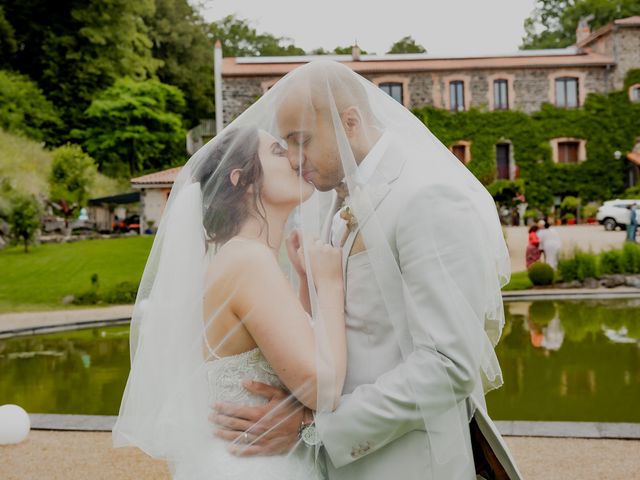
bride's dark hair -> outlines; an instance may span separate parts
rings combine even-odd
[[[236,127],[225,131],[215,140],[216,144],[209,155],[195,171],[194,180],[200,182],[203,200],[203,224],[208,241],[219,245],[227,241],[238,233],[242,225],[252,213],[264,218],[258,207],[263,180],[263,172],[259,156],[259,136],[258,129],[251,127]],[[242,170],[235,186],[231,180],[231,172],[237,169]],[[248,201],[247,194],[251,185],[253,188],[251,193],[252,203]]]

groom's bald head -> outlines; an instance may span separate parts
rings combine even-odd
[[[284,83],[279,90],[280,96],[277,107],[277,120],[280,134],[289,144],[289,158],[293,167],[301,170],[302,174],[320,190],[325,191],[334,188],[342,181],[344,174],[339,148],[339,142],[345,148],[346,142],[358,164],[368,151],[367,133],[371,127],[377,127],[379,123],[373,114],[365,88],[356,74],[347,67],[336,62],[323,61],[310,63],[296,70],[284,79]]]

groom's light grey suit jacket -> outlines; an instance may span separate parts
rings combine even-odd
[[[378,165],[376,176],[384,179],[384,188],[377,188],[371,195],[372,206],[419,310],[426,320],[422,324],[437,341],[439,352],[416,349],[407,358],[403,359],[373,268],[359,234],[360,225],[350,233],[343,246],[348,352],[347,376],[340,405],[334,413],[318,415],[317,423],[323,441],[329,480],[399,480],[430,479],[440,467],[433,468],[429,441],[438,441],[438,431],[427,433],[422,415],[416,415],[416,401],[408,382],[419,383],[422,391],[433,391],[433,398],[422,399],[420,408],[428,410],[431,401],[436,409],[443,383],[450,380],[426,374],[430,362],[437,361],[444,363],[460,407],[462,422],[468,422],[467,412],[472,412],[483,435],[510,479],[521,478],[508,449],[493,423],[482,408],[477,408],[470,395],[474,387],[472,356],[460,346],[454,326],[460,323],[447,321],[447,311],[429,296],[430,282],[440,281],[429,274],[435,257],[421,252],[420,229],[438,222],[424,220],[440,217],[443,222],[463,221],[467,204],[453,192],[437,185],[426,187],[419,159],[393,158],[394,148],[389,148]],[[476,479],[476,473],[472,463],[458,468],[454,463],[444,467],[447,477],[437,474],[437,480]],[[461,283],[470,286],[482,281],[465,262],[472,253],[462,251],[459,271],[451,273],[465,278]],[[464,427],[463,444],[450,446],[455,450],[470,451],[470,432]],[[330,217],[324,227],[325,240],[330,238]],[[402,310],[405,301],[396,297],[392,303]],[[463,228],[464,225],[443,224],[441,228]],[[408,330],[423,327],[407,324]],[[411,331],[412,335],[420,336],[420,332]]]

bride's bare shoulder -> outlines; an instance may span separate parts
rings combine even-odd
[[[261,269],[265,269],[278,268],[277,261],[273,253],[270,248],[261,242],[257,241],[234,237],[219,248],[214,257],[212,265],[216,270],[223,271],[227,274],[234,272],[240,274],[248,271],[255,272]]]

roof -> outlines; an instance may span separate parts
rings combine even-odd
[[[361,57],[359,61],[353,61],[351,55],[341,55],[321,56],[315,55],[288,57],[241,57],[237,58],[231,57],[223,59],[222,75],[226,77],[261,76],[281,76],[301,65],[316,59],[326,59],[339,61],[359,73],[364,74],[413,72],[501,68],[570,67],[581,67],[615,65],[614,58],[587,50],[583,51],[574,47],[563,49],[522,51],[499,55],[488,56],[444,57],[428,55],[366,55]]]
[[[619,19],[615,20],[613,23],[617,25],[630,26],[640,26],[640,16],[632,16],[627,18]]]
[[[130,180],[132,187],[139,188],[149,185],[156,185],[154,186],[162,185],[171,186],[174,182],[182,168],[183,167],[179,166],[137,177]]]
[[[140,192],[129,192],[127,193],[123,193],[110,196],[89,199],[89,205],[114,204],[126,204],[138,202],[140,199]]]
[[[632,16],[626,18],[614,20],[614,21],[607,24],[592,33],[581,41],[576,43],[576,47],[580,48],[584,47],[590,44],[597,39],[607,34],[612,30],[613,26],[627,27],[631,27],[640,26],[640,16]]]

